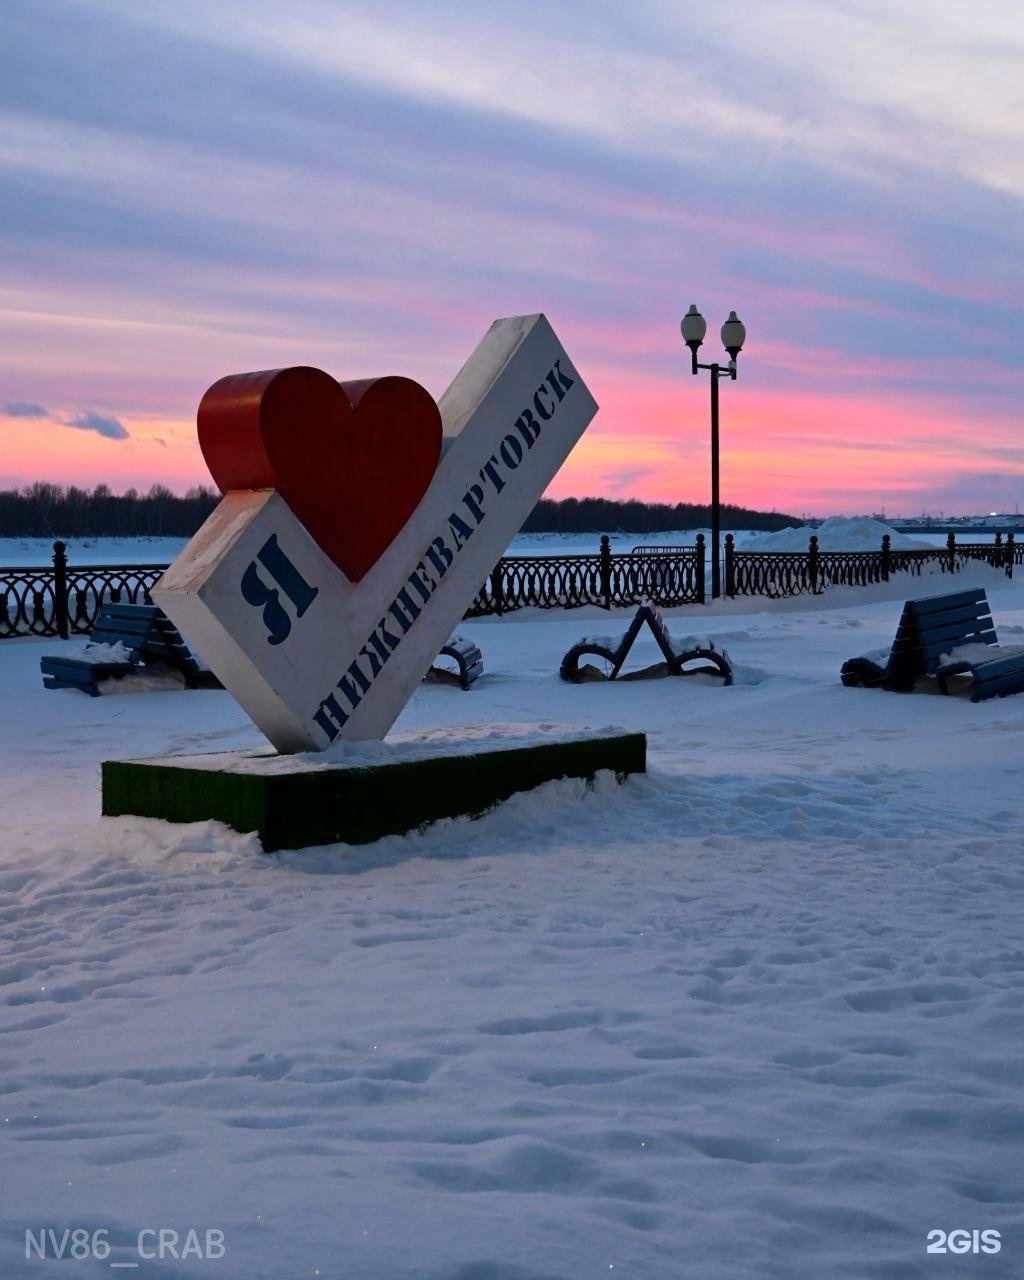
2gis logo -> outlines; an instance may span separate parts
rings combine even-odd
[[[935,1229],[928,1232],[926,1252],[930,1254],[995,1254],[1000,1252],[1002,1245],[1000,1231],[991,1229],[979,1230],[956,1229],[948,1232]]]

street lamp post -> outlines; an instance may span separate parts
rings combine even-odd
[[[707,331],[707,323],[694,304],[680,323],[682,336],[691,353],[693,376],[702,368],[711,373],[711,514],[712,600],[721,596],[720,466],[719,433],[719,382],[721,378],[737,379],[737,359],[746,338],[745,327],[733,310],[721,329],[721,341],[731,359],[725,367],[717,362],[706,364],[698,362],[698,352]]]

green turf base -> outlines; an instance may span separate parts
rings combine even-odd
[[[437,755],[370,765],[309,766],[288,771],[259,772],[253,768],[253,757],[238,753],[234,770],[228,755],[196,768],[197,756],[102,763],[102,811],[105,816],[135,815],[177,822],[219,820],[242,832],[256,831],[266,851],[341,842],[357,844],[408,831],[441,818],[481,814],[512,795],[562,777],[589,778],[606,769],[621,777],[646,770],[646,737],[640,732],[600,737],[581,736],[493,750],[445,754],[441,745]]]

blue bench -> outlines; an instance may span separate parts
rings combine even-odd
[[[725,686],[733,683],[733,669],[728,654],[715,646],[711,640],[688,638],[680,642],[673,641],[661,612],[648,602],[639,607],[629,627],[617,641],[612,637],[589,637],[573,646],[563,657],[559,673],[562,680],[573,683],[580,683],[586,676],[580,667],[580,658],[590,655],[600,657],[610,664],[608,679],[614,680],[620,673],[633,644],[645,624],[649,627],[664,657],[669,675],[683,675],[686,664],[701,659],[705,665],[698,669],[723,677]]]
[[[456,670],[452,673],[442,667],[432,666],[431,671],[435,678],[456,679],[463,690],[467,690],[483,672],[483,659],[481,650],[474,642],[456,633],[450,637],[439,653],[439,658],[450,658],[455,664]]]
[[[163,666],[179,672],[188,688],[220,687],[220,681],[199,662],[169,618],[156,605],[134,605],[109,602],[101,607],[89,639],[81,650],[64,655],[47,655],[40,659],[44,687],[49,689],[76,688],[92,696],[99,696],[99,681],[121,678],[143,666]]]
[[[848,687],[879,687],[894,691],[912,691],[920,678],[934,677],[942,694],[949,694],[949,678],[966,673],[972,676],[971,700],[975,702],[1024,690],[1024,646],[1000,646],[984,589],[977,589],[906,602],[890,652],[885,662],[868,655],[849,659],[841,669],[841,682]]]

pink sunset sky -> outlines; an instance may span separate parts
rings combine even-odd
[[[749,329],[739,382],[722,387],[723,500],[798,514],[1011,510],[1024,498],[1022,286],[1024,22],[1016,5],[780,1],[742,8],[644,0],[625,6],[588,3],[372,3],[19,0],[5,10],[1,62],[0,487],[42,480],[123,488],[210,482],[195,440],[195,408],[206,386],[227,373],[295,364],[316,364],[342,380],[403,372],[439,395],[494,317],[544,310],[602,406],[550,493],[704,502],[708,493],[708,385],[690,376],[678,319],[696,301],[710,322],[706,358],[716,358],[718,325],[734,307]]]

